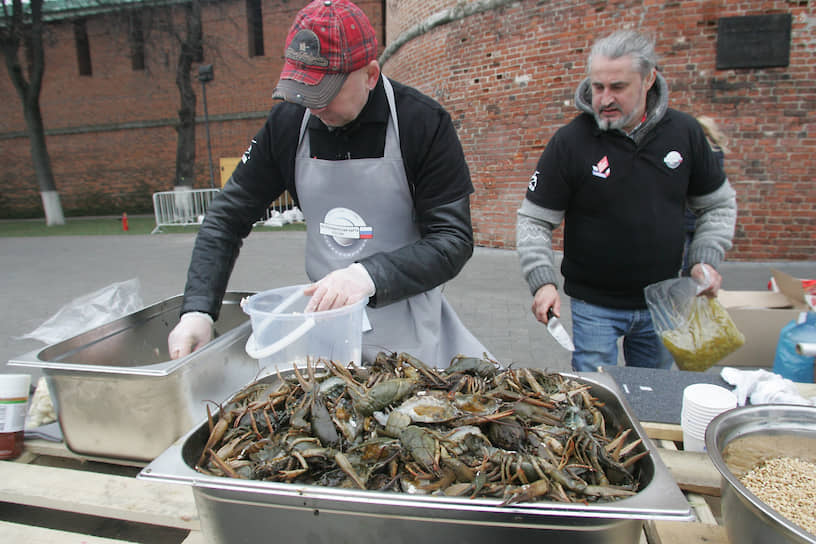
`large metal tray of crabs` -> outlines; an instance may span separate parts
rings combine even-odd
[[[548,372],[531,368],[505,368],[487,359],[457,357],[445,370],[431,368],[409,354],[380,354],[372,367],[345,366],[324,359],[282,374],[272,375],[241,390],[208,421],[209,435],[197,458],[196,471],[212,476],[316,486],[467,498],[493,498],[498,506],[535,501],[588,504],[611,502],[634,497],[654,480],[658,467],[647,440],[610,379],[606,386],[590,378]]]

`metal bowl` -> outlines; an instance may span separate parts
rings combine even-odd
[[[722,477],[722,514],[729,541],[735,544],[764,544],[772,542],[776,544],[816,544],[816,536],[793,523],[758,498],[744,486],[724,461],[723,452],[727,445],[735,439],[747,436],[768,437],[768,458],[780,455],[771,453],[770,446],[786,435],[813,442],[814,446],[810,451],[816,452],[816,407],[791,405],[756,405],[736,408],[718,415],[708,426],[705,438],[706,448],[710,458]]]

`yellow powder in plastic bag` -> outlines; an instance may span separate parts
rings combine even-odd
[[[695,299],[688,319],[682,328],[665,331],[660,334],[661,339],[674,358],[680,370],[695,371],[703,371],[709,368],[740,347],[745,343],[745,337],[736,327],[727,311],[717,299],[703,296]]]

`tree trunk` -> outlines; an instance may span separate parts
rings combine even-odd
[[[41,195],[47,226],[64,225],[65,220],[58,191],[57,191],[46,143],[42,118],[38,98],[24,108],[25,117],[29,135],[31,153],[33,164]]]
[[[190,4],[185,6],[186,14],[186,35],[182,43],[176,73],[176,82],[180,93],[181,105],[178,112],[179,118],[177,141],[176,171],[175,186],[193,187],[195,180],[195,154],[196,96],[193,88],[191,72],[193,62],[202,47],[202,35],[201,6],[199,0],[193,0]]]
[[[12,0],[11,11],[7,11],[5,1],[3,5],[3,24],[0,30],[0,42],[8,71],[22,104],[30,145],[32,160],[43,203],[47,225],[63,225],[65,221],[54,178],[46,143],[44,126],[39,101],[44,71],[42,5],[44,0],[30,0],[31,18],[30,27],[26,25],[23,9],[22,0]],[[28,62],[28,81],[19,57],[21,42],[25,45]]]

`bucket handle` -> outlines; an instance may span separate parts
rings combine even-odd
[[[245,348],[247,354],[251,357],[257,359],[262,359],[268,357],[286,347],[290,344],[298,340],[312,329],[316,323],[314,318],[310,317],[295,329],[277,341],[261,349],[257,348],[254,337],[254,333],[249,335]]]
[[[302,289],[297,289],[283,300],[279,305],[269,312],[270,315],[274,315],[279,313],[286,309],[293,303],[304,295],[303,294]],[[246,313],[248,313],[245,308],[249,298],[252,297],[245,297],[241,300],[240,305],[241,309]]]

